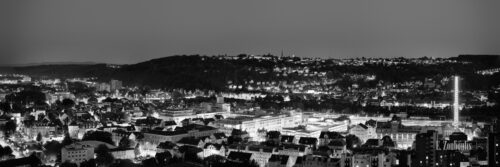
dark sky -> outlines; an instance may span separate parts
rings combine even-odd
[[[500,0],[344,0],[340,1],[328,0],[200,0],[196,1],[190,0],[88,0],[80,1],[58,0],[2,0],[0,4],[0,64],[19,64],[49,62],[77,62],[134,63],[155,58],[179,54],[224,54],[235,55],[240,53],[257,54],[271,53],[279,55],[283,48],[286,54],[306,57],[342,58],[355,57],[420,57],[424,56],[447,57],[465,53],[472,54],[500,54]]]

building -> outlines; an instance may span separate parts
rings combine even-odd
[[[135,157],[135,153],[134,148],[113,148],[115,149],[110,149],[109,151],[113,156],[116,159],[134,159]]]
[[[267,142],[278,143],[280,142],[280,139],[281,135],[279,131],[269,131],[265,133],[267,134],[266,135],[265,139]]]
[[[270,159],[268,161],[267,167],[292,167],[295,162],[292,160],[295,158],[290,158],[290,156],[286,155],[271,155]]]
[[[90,130],[94,130],[100,126],[101,125],[99,122],[93,121],[86,121],[84,122],[71,122],[68,126],[68,132],[71,138],[82,139],[86,131]]]
[[[312,153],[312,148],[306,145],[288,144],[281,144],[276,150],[277,153],[275,154],[295,156],[302,156],[307,155]]]
[[[228,154],[228,150],[224,145],[220,144],[211,143],[207,143],[203,148],[203,158],[205,158],[212,155],[217,155],[224,156],[224,157]]]
[[[214,134],[210,136],[212,142],[219,144],[226,143],[227,143],[227,141],[228,137],[224,134],[226,133],[214,133]]]
[[[182,156],[179,150],[179,146],[177,144],[167,141],[161,143],[157,146],[156,153],[170,152],[171,155],[175,156],[180,157]]]
[[[61,101],[65,99],[70,99],[75,100],[75,95],[70,92],[54,92],[56,93],[46,94],[47,101],[52,104],[56,102],[57,100]]]
[[[360,139],[362,143],[369,139],[376,138],[377,138],[376,130],[375,128],[371,126],[367,126],[363,124],[359,123],[361,124],[358,124],[349,129],[349,133],[356,136]]]
[[[119,90],[122,89],[122,81],[116,80],[111,80],[110,83],[110,90],[113,91]]]
[[[231,110],[231,105],[228,103],[216,103],[215,106],[212,107],[212,112],[222,112],[229,113]]]
[[[160,119],[164,121],[171,121],[175,122],[176,125],[181,126],[183,125],[181,121],[187,121],[187,123],[194,119],[210,119],[215,118],[219,115],[225,117],[229,112],[222,111],[220,112],[205,112],[197,113],[192,109],[186,109],[184,108],[180,109],[176,109],[168,108],[170,109],[163,110],[159,112],[158,119]]]
[[[329,153],[329,156],[333,158],[340,158],[347,153],[351,151],[349,151],[347,150],[346,143],[345,139],[341,138],[333,140],[327,145],[327,148],[330,150],[327,150],[327,153]]]
[[[449,136],[449,140],[444,140],[440,141],[440,146],[442,146],[443,147],[439,149],[442,150],[456,150],[462,152],[468,152],[472,150],[473,148],[473,143],[475,146],[475,142],[469,141],[467,141],[467,135],[461,132],[454,132]]]
[[[317,128],[316,129],[310,128],[309,128],[306,126],[297,126],[299,127],[283,128],[281,132],[283,136],[284,135],[288,135],[293,136],[296,140],[300,138],[301,137],[312,137],[316,138],[320,137],[321,129]],[[321,142],[321,138],[320,138],[320,142]]]
[[[41,165],[41,160],[33,154],[31,156],[22,158],[6,160],[4,161],[0,161],[0,166],[3,167],[37,167]]]
[[[162,123],[162,119],[158,119],[153,117],[147,117],[143,119],[137,119],[134,124],[136,128],[137,131],[141,131],[144,129],[149,129],[149,130],[153,129],[157,127],[161,127]],[[176,123],[172,121],[166,121],[164,122],[167,124],[165,125],[170,127],[170,124],[173,122],[174,125],[176,125]],[[175,126],[173,127],[175,128]]]
[[[158,118],[163,120],[166,121],[173,121],[178,125],[182,125],[181,121],[187,120],[189,121],[193,119],[204,118],[214,118],[216,114],[217,115],[223,115],[227,113],[223,112],[208,112],[200,113],[196,114],[193,110],[194,109],[167,109],[160,112]]]
[[[480,162],[476,160],[472,160],[472,158],[470,157],[468,157],[457,150],[438,150],[436,153],[437,157],[436,166],[444,166],[448,167],[459,166],[476,166],[476,163],[478,167]],[[469,158],[471,158],[471,159],[474,164],[475,165],[471,165]]]
[[[164,121],[163,124],[164,130],[173,130],[178,126],[176,122],[174,121]]]
[[[67,161],[78,164],[79,165],[80,163],[90,159],[94,158],[94,147],[90,145],[79,143],[73,143],[73,144],[66,146],[61,149],[61,161],[63,162]]]
[[[212,111],[215,112],[225,112],[229,113],[231,110],[231,105],[229,103],[225,103],[224,101],[224,97],[220,96],[218,96],[216,102],[215,106],[212,107]]]
[[[189,137],[193,137],[197,138],[210,136],[216,133],[219,133],[219,130],[216,128],[209,126],[194,124],[189,124],[189,125],[181,127],[178,127],[174,130],[177,131],[186,131]]]
[[[47,136],[52,135],[56,133],[56,125],[52,123],[45,119],[40,121],[36,121],[31,125],[26,126],[27,125],[25,122],[25,127],[24,130],[27,135],[31,138],[35,138],[38,134],[41,134],[43,136]]]
[[[345,161],[342,160],[344,159],[335,158],[323,157],[319,156],[307,155],[308,156],[303,156],[297,157],[294,165],[292,166],[295,167],[349,167],[348,162],[346,165]]]
[[[230,156],[233,152],[238,152],[251,154],[250,159],[256,162],[260,167],[264,167],[268,162],[269,159],[273,153],[276,153],[275,148],[266,146],[258,145],[242,145],[238,146],[230,146],[228,147]]]
[[[296,127],[302,124],[302,113],[296,113],[292,111],[290,114],[276,115],[272,116],[252,117],[242,117],[228,118],[223,120],[215,121],[214,126],[224,131],[230,132],[233,129],[237,129],[248,132],[250,136],[254,138],[258,136],[258,130],[264,129],[268,131],[280,131],[284,128],[291,127]]]
[[[185,137],[183,138],[176,143],[181,146],[187,145],[200,148],[203,148],[207,142],[209,142],[208,138],[199,138],[189,137]]]
[[[298,143],[302,145],[305,145],[312,148],[317,148],[318,146],[318,138],[304,137],[302,137],[300,138]]]
[[[327,145],[333,140],[339,139],[343,139],[345,137],[341,135],[341,134],[337,132],[323,131],[320,133],[319,140],[319,145],[321,146],[325,146]]]
[[[411,164],[412,156],[413,151],[409,150],[392,150],[396,155],[396,165],[399,165],[401,167],[409,167],[413,164]]]
[[[174,118],[172,117],[190,116],[194,114],[193,110],[191,109],[168,109],[164,111],[161,112],[163,113],[159,114],[166,117]],[[176,122],[183,121],[181,120],[176,120]]]
[[[416,135],[415,144],[415,159],[412,166],[424,166],[428,167],[435,166],[437,155],[436,156],[436,151],[438,147],[438,135],[436,131],[431,131],[430,129],[430,131]]]
[[[299,143],[298,142],[295,137],[296,136],[286,135],[282,135],[280,141],[280,143],[295,144]]]
[[[240,163],[250,163],[251,161],[252,153],[240,152],[233,151],[228,154],[227,159],[228,161]]]
[[[112,139],[114,143],[115,141],[115,145],[119,145],[120,140],[125,137],[131,141],[131,145],[134,146],[140,141],[138,140],[142,140],[144,136],[139,132],[133,132],[125,131],[121,129],[117,129],[117,130],[112,131]]]
[[[183,138],[188,136],[187,132],[183,131],[150,131],[144,133],[144,142],[148,142],[154,146],[155,148],[152,149],[156,149],[156,146],[162,142],[168,141],[172,142],[176,142]]]
[[[224,97],[222,96],[217,96],[216,99],[216,103],[224,103]]]
[[[36,121],[38,121],[40,116],[41,115],[46,116],[46,111],[43,109],[38,109],[34,110],[32,113],[31,111],[31,115],[32,115],[34,116]]]
[[[158,131],[154,130],[147,132],[143,133],[144,137],[142,141],[143,141],[143,148],[148,151],[155,152],[159,144],[166,141],[173,142],[175,143],[186,137],[198,138],[203,137],[210,136],[216,133],[218,133],[218,129],[208,126],[199,125],[195,124],[191,124],[184,127],[178,127],[173,131]]]
[[[500,164],[500,144],[499,146],[500,140],[500,133],[490,133],[488,134],[487,149],[487,160],[490,167],[497,166],[499,166]]]
[[[379,149],[375,148],[374,149],[368,148],[363,148],[352,151],[354,152],[352,158],[352,166],[359,167],[388,167],[395,166],[397,162],[396,161],[396,154]]]
[[[415,142],[415,136],[425,127],[417,126],[406,126],[402,125],[401,119],[397,117],[393,117],[391,121],[385,122],[377,122],[376,127],[376,131],[377,137],[375,138],[381,139],[385,136],[389,136],[397,145],[396,147],[402,149],[406,149],[410,147],[412,147],[414,140]]]
[[[110,92],[111,90],[111,86],[109,84],[105,83],[98,83],[100,84],[96,84],[95,87],[97,91],[105,91]]]

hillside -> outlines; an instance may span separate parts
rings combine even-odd
[[[267,55],[262,58],[255,58],[244,55],[232,58],[226,58],[215,56],[200,56],[196,55],[184,56],[173,56],[155,59],[135,64],[121,65],[117,69],[105,64],[50,65],[45,65],[21,67],[1,67],[0,72],[25,74],[37,77],[54,77],[63,78],[86,77],[96,77],[103,82],[112,79],[122,80],[126,85],[148,86],[154,88],[173,88],[196,89],[224,90],[229,81],[237,85],[244,85],[250,81],[310,81],[336,78],[346,80],[337,84],[345,83],[341,87],[349,86],[352,82],[344,79],[351,74],[374,75],[378,78],[365,86],[372,86],[380,81],[389,82],[402,82],[412,80],[422,80],[426,78],[442,77],[458,74],[465,78],[464,87],[474,89],[487,89],[500,84],[500,74],[496,74],[488,76],[477,75],[474,71],[499,67],[497,63],[490,63],[498,57],[486,56],[486,62],[484,58],[477,60],[470,56],[460,56],[452,59],[456,59],[458,63],[416,64],[411,63],[394,65],[389,65],[378,63],[366,64],[362,66],[350,65],[336,65],[333,60],[306,61],[296,58],[283,58]],[[327,74],[321,77],[300,75],[295,72],[283,76],[284,71],[276,72],[275,68],[306,69],[310,72],[323,72]],[[465,60],[473,63],[459,63]]]

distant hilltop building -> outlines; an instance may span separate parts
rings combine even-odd
[[[115,91],[121,89],[122,89],[122,81],[117,80],[113,80],[113,78],[110,82],[110,89],[111,91]]]
[[[102,91],[113,92],[117,90],[119,90],[123,88],[122,81],[112,79],[109,83],[97,83],[93,86],[95,87],[97,91]]]
[[[99,83],[95,85],[97,91],[105,91],[109,92],[111,91],[111,87],[110,84],[104,83]]]

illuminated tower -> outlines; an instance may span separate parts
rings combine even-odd
[[[454,99],[453,106],[454,118],[453,125],[457,128],[458,128],[459,122],[459,76],[454,76]]]

